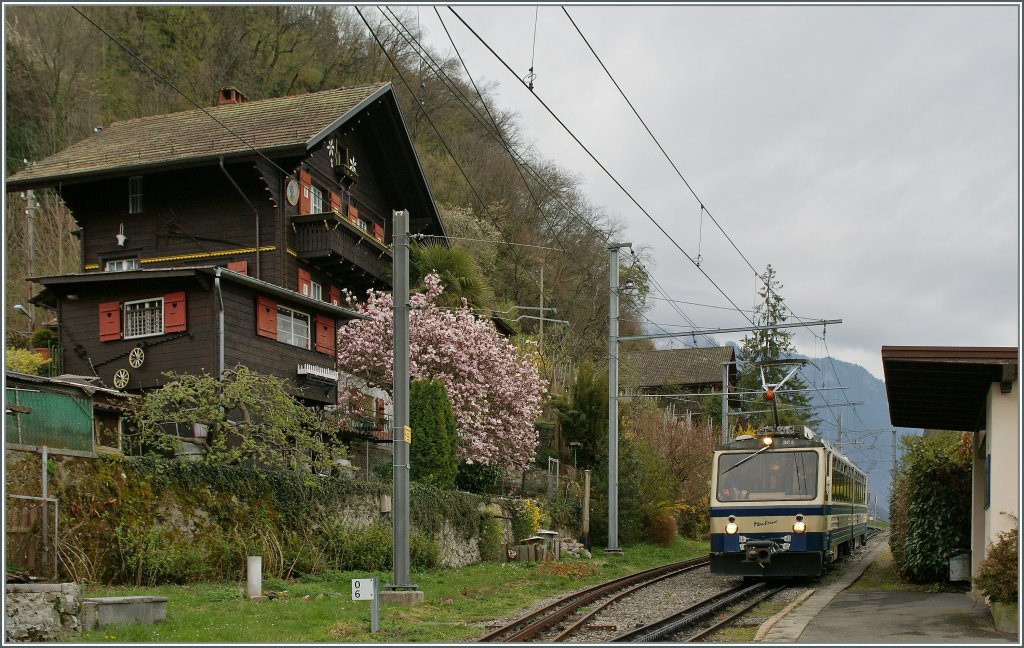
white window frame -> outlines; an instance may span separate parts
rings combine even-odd
[[[315,214],[322,213],[324,212],[323,193],[321,189],[315,185],[311,185],[310,190],[310,213]]]
[[[310,315],[281,305],[277,305],[277,341],[301,348],[310,349],[310,345],[312,330]],[[295,322],[305,322],[305,336],[301,330],[296,330]]]
[[[160,335],[164,334],[164,297],[155,298],[125,302],[123,306],[123,339],[130,339]]]
[[[105,272],[120,272],[140,269],[140,262],[138,258],[125,258],[106,261],[105,266]]]
[[[129,178],[129,205],[128,214],[134,214],[143,213],[143,176],[134,176]]]
[[[316,300],[320,301],[324,301],[323,296],[323,292],[322,285],[319,283],[311,281],[310,284],[310,297]]]

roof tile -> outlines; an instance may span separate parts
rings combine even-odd
[[[379,83],[351,88],[343,88],[287,97],[282,97],[132,119],[113,123],[99,132],[10,176],[7,183],[38,181],[173,163],[186,163],[246,152],[254,148],[261,151],[312,144],[314,138],[373,95],[388,87],[390,83]]]

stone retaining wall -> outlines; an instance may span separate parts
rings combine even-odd
[[[52,641],[63,633],[77,633],[80,629],[79,615],[80,605],[80,587],[74,583],[61,583],[59,584],[7,584],[5,590],[5,641],[40,642]]]

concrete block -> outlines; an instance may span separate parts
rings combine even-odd
[[[124,597],[101,597],[85,598],[81,599],[80,616],[82,630],[90,630],[113,624],[152,624],[166,619],[166,597],[148,596],[126,596]]]
[[[417,590],[382,590],[377,593],[380,603],[384,604],[405,605],[418,605],[424,601],[424,592]]]

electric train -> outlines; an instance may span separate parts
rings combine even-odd
[[[867,544],[867,474],[805,426],[768,426],[758,429],[755,436],[744,435],[716,447],[713,454],[710,506],[711,574],[757,578],[819,576],[830,563],[853,550],[857,543]]]

